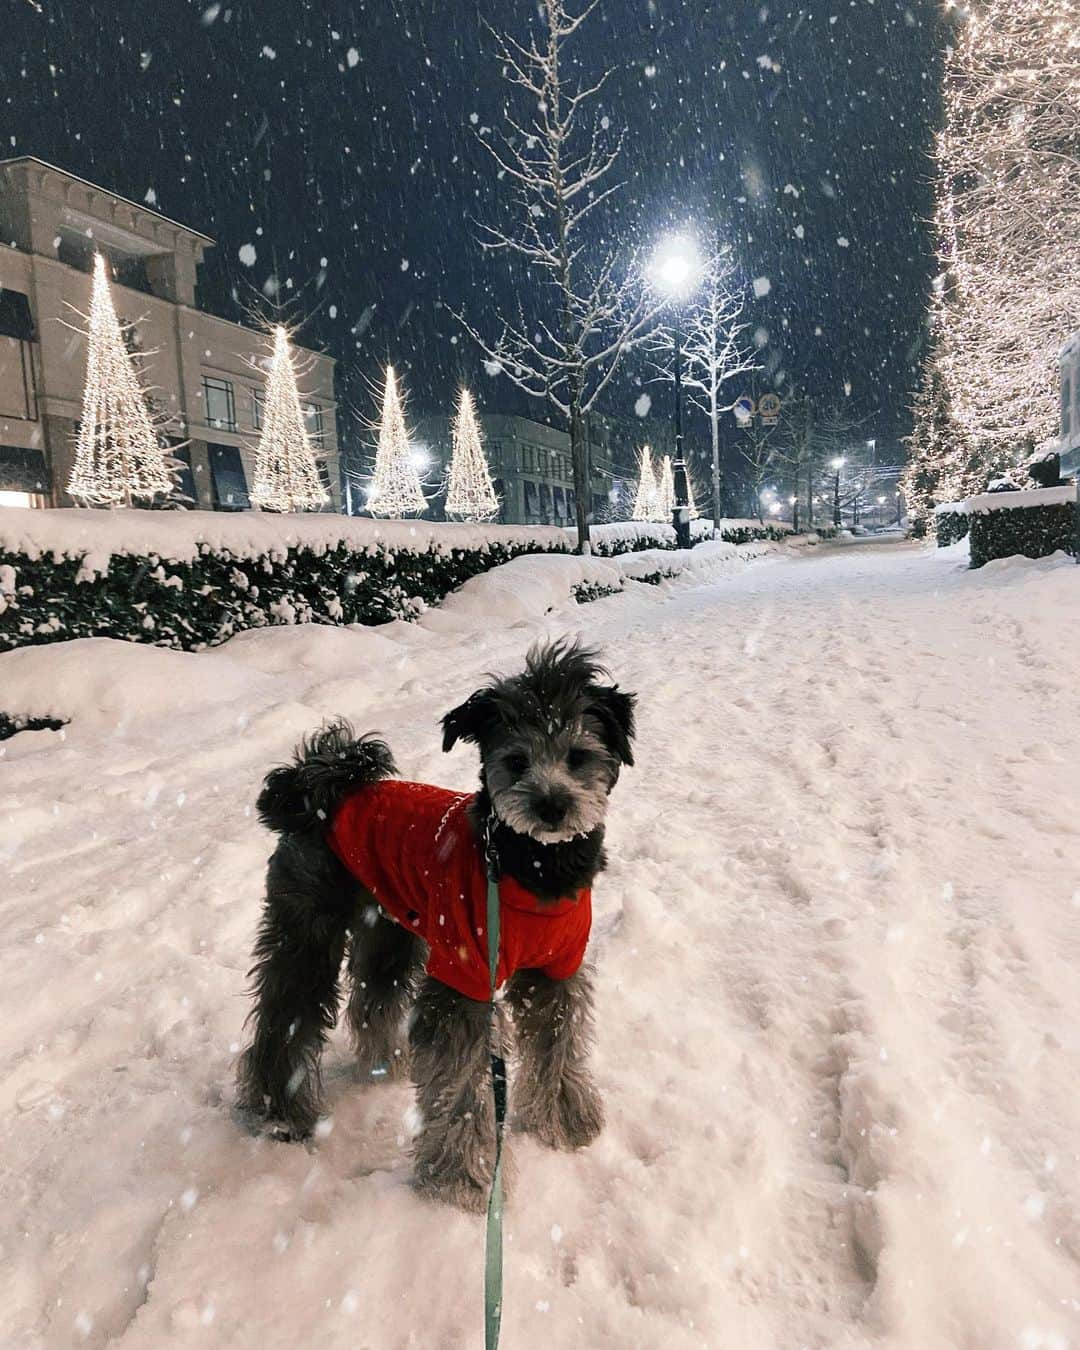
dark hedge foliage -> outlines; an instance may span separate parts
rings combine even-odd
[[[1077,551],[1077,505],[1067,502],[1009,508],[972,515],[970,519],[971,567],[977,568],[994,559],[1017,555],[1038,559],[1060,550],[1076,555]]]
[[[113,555],[106,573],[81,579],[82,560],[45,554],[36,559],[0,550],[0,566],[14,569],[14,593],[5,593],[0,604],[0,649],[92,636],[106,636],[185,650],[198,650],[220,644],[240,630],[309,621],[374,624],[413,616],[426,606],[434,605],[470,578],[523,554],[550,551],[538,545],[491,542],[484,548],[408,551],[379,547],[370,552],[351,550],[344,542],[320,552],[296,547],[279,554],[241,557],[203,545],[192,562],[168,562],[156,556]]]
[[[968,535],[971,517],[963,512],[955,511],[943,512],[935,513],[936,531],[936,541],[938,547],[947,547],[963,539]]]
[[[48,717],[22,716],[13,716],[0,711],[0,741],[10,738],[23,731],[44,730],[59,730],[68,723],[64,720]]]

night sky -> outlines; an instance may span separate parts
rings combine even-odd
[[[5,155],[34,154],[201,230],[219,240],[202,271],[202,304],[233,319],[265,307],[264,287],[276,274],[289,315],[304,321],[300,337],[338,357],[344,441],[360,434],[350,412],[372,413],[366,387],[387,357],[403,368],[413,414],[444,407],[456,382],[468,378],[488,411],[543,411],[482,370],[478,355],[447,309],[460,307],[486,325],[528,281],[476,247],[474,220],[497,218],[502,191],[476,133],[497,125],[505,92],[480,16],[522,35],[538,21],[535,5],[518,0],[8,0],[0,65]],[[668,226],[716,227],[731,242],[748,281],[767,277],[770,290],[749,309],[767,372],[796,378],[827,401],[845,395],[883,446],[904,435],[931,274],[929,144],[939,116],[941,35],[936,0],[822,0],[821,8],[779,7],[734,0],[604,0],[575,47],[585,76],[614,65],[600,111],[630,131],[621,175],[627,183],[597,230],[641,248]],[[630,362],[606,406],[632,416],[643,371]]]

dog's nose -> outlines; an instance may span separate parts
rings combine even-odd
[[[536,799],[534,809],[541,822],[551,828],[557,827],[565,818],[568,807],[568,802],[564,796],[554,794]]]

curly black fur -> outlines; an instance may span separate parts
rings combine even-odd
[[[349,789],[387,779],[397,772],[391,751],[384,741],[371,734],[357,738],[350,722],[341,718],[325,724],[298,746],[292,763],[272,770],[266,777],[257,805],[260,820],[267,828],[282,834],[299,834],[325,829],[337,805]]]
[[[562,722],[583,711],[594,715],[602,726],[609,748],[627,767],[633,764],[631,745],[635,732],[634,710],[636,698],[615,686],[598,683],[609,675],[595,651],[567,638],[533,647],[526,656],[526,671],[512,677],[489,676],[489,683],[472,694],[466,702],[443,716],[443,749],[448,752],[459,739],[480,745],[482,753],[501,729],[548,720]]]

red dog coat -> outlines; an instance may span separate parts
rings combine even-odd
[[[388,779],[350,793],[338,808],[328,835],[329,845],[346,868],[373,894],[383,910],[399,924],[417,933],[430,947],[426,972],[472,1000],[487,1001],[490,991],[486,935],[486,873],[468,813],[473,796],[423,784]],[[543,903],[510,877],[499,882],[501,936],[497,980],[499,987],[520,968],[536,968],[555,980],[571,977],[581,965],[591,926],[591,891],[586,888],[573,897]]]

